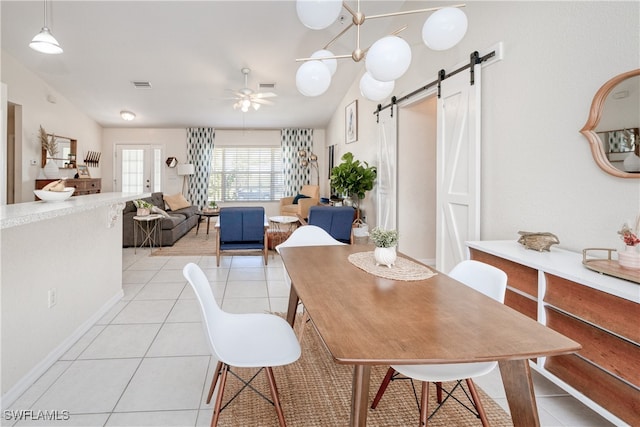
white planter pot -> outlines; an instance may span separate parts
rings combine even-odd
[[[397,257],[396,250],[396,246],[387,248],[376,247],[374,251],[374,257],[377,265],[384,265],[390,268],[394,265]]]
[[[625,246],[625,251],[618,251],[618,261],[620,266],[625,268],[632,269],[640,269],[640,253],[635,246]]]
[[[44,175],[49,179],[59,179],[60,177],[60,172],[57,164],[52,160],[48,160],[45,165],[43,169]]]

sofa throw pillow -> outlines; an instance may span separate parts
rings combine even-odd
[[[310,197],[303,194],[299,194],[294,197],[293,204],[298,204],[299,200],[303,198],[310,198]]]
[[[154,213],[159,214],[166,218],[170,217],[170,215],[165,211],[161,209],[156,206],[154,206],[151,208],[151,212]]]
[[[179,193],[174,195],[164,195],[163,198],[165,202],[169,207],[173,211],[187,207],[191,206],[190,202],[186,200],[182,194]]]

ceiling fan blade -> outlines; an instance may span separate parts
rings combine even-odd
[[[256,93],[252,96],[255,98],[266,98],[277,97],[277,94],[276,94],[272,92],[266,92],[262,93],[258,92],[260,93]]]
[[[273,105],[275,104],[271,101],[264,99],[256,98],[254,98],[250,101],[258,104],[267,105]]]

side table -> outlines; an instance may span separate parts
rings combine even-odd
[[[151,215],[139,216],[134,216],[134,254],[136,253],[138,245],[137,244],[137,240],[138,228],[142,234],[142,242],[140,245],[141,248],[148,244],[150,249],[153,248],[156,242],[156,232],[158,235],[157,241],[160,248],[162,247],[161,242],[161,229],[159,226],[163,217],[161,214],[152,214]]]
[[[218,217],[220,212],[219,209],[215,209],[217,210],[204,210],[196,212],[199,218],[198,221],[196,231],[196,235],[198,234],[200,225],[200,221],[201,221],[203,217],[206,218],[207,226],[207,235],[209,235],[210,223],[210,219],[213,217]]]
[[[272,227],[268,235],[268,244],[271,249],[275,249],[276,246],[285,241],[296,228],[300,220],[294,216],[284,216],[281,215],[277,216],[268,217]]]

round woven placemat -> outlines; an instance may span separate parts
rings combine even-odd
[[[348,256],[348,260],[357,267],[371,274],[388,279],[404,281],[414,281],[427,279],[437,274],[426,266],[419,264],[408,259],[398,256],[394,266],[390,268],[386,266],[377,266],[374,257],[373,251],[354,253]]]

